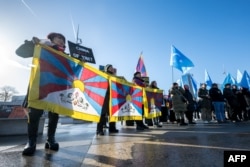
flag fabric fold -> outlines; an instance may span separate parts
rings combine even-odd
[[[136,68],[136,72],[141,72],[141,76],[143,77],[147,77],[147,75],[146,68],[144,62],[143,57],[144,56],[140,55]]]
[[[175,48],[172,44],[171,49],[170,66],[174,67],[179,70],[183,73],[185,74],[187,72],[192,68],[194,67],[194,66],[193,62],[182,53],[176,48]]]

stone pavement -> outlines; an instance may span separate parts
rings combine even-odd
[[[109,134],[107,129],[104,136],[95,136],[96,127],[96,123],[70,124],[63,124],[59,123],[57,129],[56,138],[60,145],[59,152],[50,151],[44,149],[44,143],[46,139],[46,125],[43,134],[39,136],[38,141],[37,150],[34,156],[30,157],[26,156],[22,156],[22,152],[27,140],[27,136],[0,136],[0,167],[45,167],[100,167],[160,167],[164,166],[169,167],[224,167],[223,154],[225,150],[250,150],[250,122],[231,123],[221,124],[214,123],[206,124],[199,121],[196,125],[180,126],[164,123],[162,128],[152,127],[148,130],[138,131],[133,127],[128,127],[118,122],[117,126],[120,131],[116,134]]]

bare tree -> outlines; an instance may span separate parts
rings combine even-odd
[[[18,93],[18,92],[14,87],[8,86],[4,86],[0,88],[0,101],[4,101],[5,102],[11,99],[12,96]]]

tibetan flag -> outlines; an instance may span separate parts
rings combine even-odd
[[[110,77],[109,81],[110,83],[110,112],[110,121],[133,120],[142,120],[143,93],[143,88],[132,83],[125,81],[125,80],[114,77]]]
[[[206,69],[205,71],[205,84],[209,87],[207,88],[211,88],[212,87],[212,83],[213,83]]]
[[[34,67],[32,68],[29,86],[29,94],[28,101],[29,107],[45,110],[72,117],[73,118],[90,121],[99,122],[101,111],[108,85],[108,80],[106,74],[88,65],[66,55],[47,46],[37,45],[35,48],[33,59],[33,63]]]
[[[172,45],[171,47],[171,51],[170,66],[174,67],[179,70],[183,73],[185,74],[187,72],[193,67],[194,67],[194,66],[193,62],[189,59],[182,53],[176,48]]]
[[[139,58],[136,68],[136,72],[141,72],[141,76],[143,77],[147,77],[146,66],[145,68],[144,61],[142,56],[142,54]]]
[[[242,77],[241,81],[240,81],[239,85],[244,88],[248,88],[249,90],[250,86],[250,77],[248,73],[246,72],[248,71],[244,71]]]
[[[144,104],[144,114],[145,118],[149,119],[154,118],[160,116],[161,116],[161,107],[163,103],[163,90],[148,88],[144,88],[144,95],[143,97],[145,101]]]

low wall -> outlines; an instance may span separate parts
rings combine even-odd
[[[0,118],[0,136],[13,135],[27,135],[27,118]],[[41,134],[43,134],[44,126],[45,122],[45,118],[43,117],[40,118],[38,133]]]

